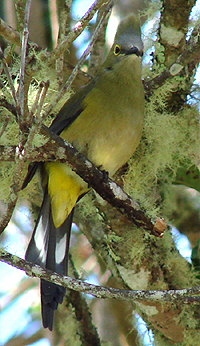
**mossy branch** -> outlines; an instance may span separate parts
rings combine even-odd
[[[175,61],[182,52],[184,48],[185,44],[186,35],[188,31],[189,16],[192,8],[196,2],[195,0],[187,1],[178,0],[176,1],[163,1],[163,7],[161,12],[160,23],[158,30],[158,41],[164,48],[165,63],[164,61],[165,67],[169,67],[173,61]]]
[[[24,260],[15,255],[13,255],[6,251],[2,249],[0,252],[0,261],[8,264],[18,269],[25,271],[28,276],[35,277],[46,280],[76,291],[92,295],[98,298],[102,298],[117,299],[129,301],[161,303],[167,302],[174,303],[185,303],[185,304],[197,302],[198,304],[200,301],[200,286],[193,287],[185,289],[175,290],[126,290],[107,287],[99,286],[87,283],[81,280],[71,278],[67,276],[63,276],[32,263]]]
[[[21,42],[20,40],[20,36],[19,32],[14,29],[10,26],[1,18],[0,19],[0,36],[5,37],[3,38],[12,44],[16,44],[14,45],[20,46]]]

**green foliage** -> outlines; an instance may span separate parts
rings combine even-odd
[[[192,259],[192,262],[194,267],[197,272],[197,278],[200,279],[200,239],[198,239],[197,244],[195,247],[193,247],[191,259]]]
[[[182,165],[184,166],[180,166],[177,170],[177,173],[175,178],[174,180],[174,184],[179,184],[187,186],[191,188],[194,188],[195,190],[200,192],[200,173],[198,167],[195,165],[193,165],[188,168],[188,165]]]

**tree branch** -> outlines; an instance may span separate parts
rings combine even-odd
[[[25,110],[26,108],[24,103],[25,99],[25,76],[26,60],[28,41],[29,34],[28,27],[31,4],[31,0],[27,0],[26,3],[24,17],[24,23],[22,40],[21,49],[21,59],[20,66],[19,85],[19,102],[21,114],[20,119],[20,123],[23,123],[25,118]]]
[[[15,0],[15,4],[14,2],[16,14],[17,20],[17,25],[19,29],[20,32],[22,32],[24,27],[24,20],[25,10],[26,2],[23,0]]]
[[[83,282],[83,281],[66,276],[63,276],[32,263],[24,260],[4,250],[0,250],[0,261],[8,264],[18,269],[25,271],[28,276],[35,277],[46,280],[76,291],[81,292],[92,295],[98,298],[103,298],[118,299],[130,301],[149,302],[158,302],[165,303],[163,302],[178,303],[176,302],[187,303],[200,302],[200,286],[193,287],[185,289],[175,290],[151,290],[147,291],[143,290],[126,290],[100,286],[95,285]]]
[[[15,45],[19,46],[21,45],[20,36],[19,32],[14,29],[5,22],[4,22],[2,18],[0,18],[0,36],[5,37],[3,38],[12,44],[16,44]]]
[[[175,61],[182,52],[184,48],[185,44],[185,38],[188,31],[188,20],[190,12],[196,1],[197,0],[186,0],[184,1],[180,0],[174,1],[162,0],[163,5],[161,13],[160,24],[158,31],[158,40],[164,48],[165,63],[164,61],[165,67],[169,67],[173,61]]]
[[[61,2],[60,2],[58,6],[57,7],[58,18],[59,26],[59,31],[57,40],[57,44],[60,44],[61,41],[66,38],[66,37],[69,33],[71,29],[70,27],[71,17],[71,10],[70,12],[72,0],[65,1],[65,0]],[[56,74],[59,85],[62,86],[63,84],[63,70],[65,57],[65,53],[63,53],[56,61],[56,67],[55,65],[56,70]]]

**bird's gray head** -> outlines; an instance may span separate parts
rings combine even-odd
[[[131,54],[135,54],[138,56],[142,56],[143,54],[143,44],[141,38],[141,36],[140,21],[138,16],[134,14],[131,14],[123,20],[121,22],[119,25],[115,36],[113,48],[114,52],[115,55],[124,54],[126,55]]]

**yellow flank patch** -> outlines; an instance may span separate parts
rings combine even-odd
[[[47,170],[49,175],[48,184],[48,192],[50,197],[51,203],[52,216],[54,224],[56,228],[60,227],[72,210],[75,205],[80,194],[81,187],[79,183],[77,182],[75,177],[73,177],[73,172],[71,175],[67,173],[65,169],[65,165],[57,163],[49,163],[44,165]]]

